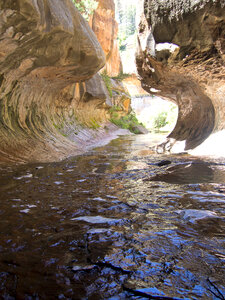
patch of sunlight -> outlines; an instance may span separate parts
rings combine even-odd
[[[135,113],[139,122],[143,123],[145,127],[151,131],[164,132],[171,132],[173,129],[176,123],[178,115],[178,106],[173,103],[169,101],[163,99],[157,96],[143,96],[145,97],[132,98],[131,106]],[[159,120],[158,124],[159,128],[156,128],[157,120]],[[162,116],[164,116],[164,121],[162,117]]]
[[[179,46],[175,44],[169,43],[159,43],[157,44],[156,45],[156,51],[160,51],[167,50],[172,53],[177,49],[179,48]]]
[[[225,157],[224,145],[225,137],[225,130],[221,130],[223,131],[216,132],[209,136],[209,138],[207,139],[200,145],[194,149],[189,151],[188,152],[193,155],[205,155],[210,156]]]
[[[138,98],[142,97],[147,96],[145,97],[150,97],[149,93],[144,90],[141,85],[141,81],[138,79],[136,75],[131,75],[123,80],[123,84],[124,86],[128,91],[131,97],[133,98],[140,97]]]
[[[185,152],[185,149],[184,151],[186,142],[185,140],[183,141],[176,141],[176,142],[172,148],[171,151],[171,153],[177,154],[180,153]]]
[[[136,63],[136,55],[137,41],[137,37],[136,33],[127,38],[126,41],[126,50],[120,52],[121,62],[122,60],[123,72],[126,74],[137,74]]]

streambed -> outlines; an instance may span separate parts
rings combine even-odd
[[[3,299],[144,299],[154,297],[172,297],[180,299],[225,299],[225,159],[218,159],[195,157],[187,155],[158,155],[148,149],[155,142],[150,135],[134,135],[120,137],[104,147],[97,148],[83,155],[68,159],[63,162],[0,167],[0,294]],[[162,160],[170,160],[171,164],[160,167],[156,164]]]

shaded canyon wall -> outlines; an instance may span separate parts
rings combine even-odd
[[[0,161],[6,162],[51,161],[62,159],[70,155],[81,153],[88,145],[92,145],[108,133],[98,125],[107,119],[107,105],[108,93],[98,72],[105,65],[105,55],[96,37],[86,21],[81,16],[70,0],[55,1],[51,0],[44,1],[24,0],[6,1],[0,0],[0,139]]]
[[[186,141],[186,150],[194,148],[200,144],[213,132],[221,130],[225,128],[225,52],[225,2],[221,0],[174,1],[170,0],[166,1],[160,0],[144,0],[144,13],[139,26],[138,40],[139,46],[136,59],[137,67],[142,81],[142,85],[145,90],[171,100],[177,104],[179,109],[179,114],[176,126],[173,131],[169,136],[168,142],[172,140]]]

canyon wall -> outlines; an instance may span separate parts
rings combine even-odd
[[[138,43],[139,44],[136,59],[138,71],[141,78],[143,88],[147,91],[159,95],[176,103],[179,109],[179,114],[176,126],[168,138],[167,142],[182,141],[186,141],[186,150],[194,148],[200,144],[213,132],[221,130],[225,128],[225,111],[224,107],[225,101],[225,42],[224,38],[225,34],[225,2],[222,0],[197,0],[193,1],[177,0],[170,0],[166,1],[160,0],[144,0],[144,13],[139,26]]]
[[[96,37],[86,21],[82,17],[70,0],[62,0],[58,1],[50,0],[24,0],[10,1],[0,0],[0,140],[0,162],[52,161],[65,158],[70,155],[81,153],[89,146],[94,144],[108,132],[108,128],[100,128],[100,124],[107,120],[107,101],[109,101],[108,92],[101,78],[97,73],[105,64],[105,55]]]
[[[98,6],[93,15],[90,21],[90,25],[102,47],[106,57],[106,61],[105,70],[109,76],[117,76],[120,72],[122,70],[122,66],[119,51],[117,40],[118,28],[118,24],[115,19],[115,7],[114,0],[98,0]]]

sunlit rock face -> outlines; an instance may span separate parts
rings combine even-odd
[[[144,15],[139,26],[139,47],[136,59],[138,70],[141,77],[143,87],[148,91],[154,91],[158,94],[177,103],[179,110],[179,114],[176,126],[169,137],[180,141],[186,140],[186,149],[192,149],[200,144],[213,132],[221,130],[225,128],[225,111],[224,107],[225,101],[225,42],[224,38],[225,30],[225,5],[224,1],[200,0],[191,1],[157,0],[144,0]]]
[[[120,72],[122,67],[117,40],[118,29],[118,25],[115,19],[115,7],[114,0],[98,0],[98,6],[94,13],[90,24],[100,43],[103,49],[106,56],[106,64],[105,69],[109,76],[117,76]]]
[[[10,1],[0,0],[0,137],[0,161],[16,161],[53,160],[66,157],[83,149],[85,144],[85,138],[90,143],[96,133],[92,134],[79,127],[79,118],[90,121],[89,127],[94,127],[100,118],[104,119],[104,104],[107,94],[92,92],[91,82],[81,83],[88,80],[100,69],[105,65],[105,55],[94,34],[87,23],[81,16],[70,0],[62,0],[58,1],[50,0],[43,1],[25,0]],[[101,78],[97,77],[98,82],[101,82]]]

